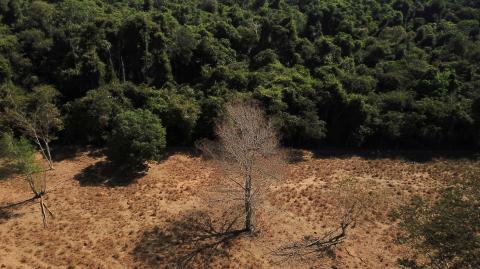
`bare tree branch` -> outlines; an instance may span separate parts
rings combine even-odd
[[[221,196],[216,201],[233,201],[242,202],[245,219],[245,229],[252,232],[254,215],[254,204],[259,203],[267,189],[272,183],[281,179],[285,171],[286,163],[280,147],[277,132],[271,120],[267,118],[259,103],[251,100],[238,100],[226,104],[224,116],[216,125],[217,142],[204,140],[197,143],[197,147],[203,152],[205,157],[211,158],[222,173],[221,177],[209,186],[209,193],[213,189]]]

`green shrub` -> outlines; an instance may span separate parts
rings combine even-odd
[[[112,130],[107,139],[107,155],[109,159],[118,164],[123,165],[130,169],[134,169],[142,167],[147,160],[158,160],[161,156],[166,144],[166,133],[165,129],[162,125],[161,120],[150,112],[146,110],[137,109],[123,112],[119,114],[114,118],[113,123]]]

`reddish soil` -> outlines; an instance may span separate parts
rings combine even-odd
[[[311,152],[302,152],[297,160],[289,164],[289,172],[285,180],[271,188],[261,215],[258,220],[258,229],[255,235],[237,238],[227,246],[228,258],[222,256],[214,257],[210,267],[233,268],[397,268],[396,259],[407,251],[393,242],[399,227],[389,217],[389,212],[400,204],[405,203],[412,195],[433,196],[439,187],[454,179],[463,177],[466,173],[479,170],[480,162],[472,160],[435,158],[427,161],[416,162],[400,159],[351,156],[315,157]],[[158,164],[150,164],[150,169],[131,183],[119,184],[111,179],[129,178],[105,164],[104,157],[82,151],[73,157],[55,163],[55,170],[48,174],[49,191],[45,201],[55,215],[55,219],[48,219],[48,228],[43,227],[38,203],[32,203],[0,211],[0,268],[152,268],[163,267],[161,249],[149,249],[148,244],[161,238],[148,238],[168,229],[191,210],[208,210],[199,195],[201,186],[217,175],[208,163],[199,157],[181,153],[174,154]],[[301,262],[296,260],[279,260],[271,251],[291,241],[300,240],[306,235],[317,235],[336,228],[342,216],[342,207],[353,197],[362,202],[366,206],[353,228],[348,231],[346,240],[331,253]],[[27,185],[18,174],[0,180],[0,207],[31,198]]]

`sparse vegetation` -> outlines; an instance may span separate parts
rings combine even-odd
[[[274,268],[290,268],[329,267],[342,264],[351,268],[398,268],[397,259],[410,257],[412,246],[395,244],[396,233],[402,232],[396,222],[387,216],[391,210],[407,204],[414,195],[422,196],[427,203],[437,196],[439,187],[445,182],[451,182],[455,179],[464,180],[479,173],[479,160],[443,158],[436,156],[419,160],[407,155],[380,156],[372,151],[370,156],[329,151],[313,153],[302,151],[302,159],[286,165],[288,172],[283,180],[268,189],[263,205],[254,209],[256,216],[253,222],[256,228],[251,235],[233,236],[224,241],[213,235],[225,232],[235,217],[229,209],[225,215],[206,214],[211,210],[228,210],[228,204],[219,204],[215,207],[201,199],[204,194],[203,189],[221,176],[212,164],[200,157],[186,153],[175,153],[158,164],[151,163],[149,171],[132,184],[113,187],[106,185],[82,185],[71,179],[88,167],[103,163],[105,158],[96,151],[87,151],[57,162],[55,171],[49,172],[46,201],[55,215],[55,219],[48,222],[48,229],[41,228],[39,208],[23,207],[4,209],[4,219],[0,218],[0,231],[3,237],[0,265],[21,264],[13,253],[21,253],[22,249],[34,249],[39,255],[27,257],[23,264],[29,268],[39,263],[86,267],[104,266],[111,267],[172,267],[200,247],[205,250],[188,264],[190,268],[199,265],[224,268],[234,264],[241,267]],[[301,260],[294,259],[277,263],[278,257],[269,254],[275,250],[290,243],[318,239],[339,228],[346,209],[357,201],[364,201],[365,208],[348,229],[341,243],[325,251],[315,252]],[[14,176],[0,181],[0,207],[16,201],[22,201],[31,197],[30,191]],[[234,228],[244,228],[243,208],[238,208],[241,216]],[[42,243],[32,247],[32,237]],[[215,249],[202,247],[219,242]],[[111,179],[108,175],[101,174],[102,179]],[[212,192],[211,197],[222,197]],[[92,180],[97,175],[90,173]],[[78,252],[67,252],[76,248]]]

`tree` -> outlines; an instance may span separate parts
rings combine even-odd
[[[39,85],[49,84],[63,93],[57,107],[65,108],[67,121],[62,141],[102,144],[109,129],[108,115],[117,113],[109,103],[117,100],[92,101],[93,95],[87,91],[113,84],[118,81],[136,83],[141,91],[153,86],[159,89],[165,89],[166,83],[192,89],[201,108],[192,141],[211,134],[216,113],[209,113],[219,102],[213,99],[224,100],[241,93],[261,100],[267,112],[278,124],[283,144],[302,147],[317,145],[324,142],[360,146],[410,146],[417,135],[407,131],[396,132],[400,125],[391,124],[389,132],[376,132],[381,126],[370,119],[376,110],[382,118],[381,104],[368,102],[369,108],[357,101],[390,91],[412,93],[413,104],[425,98],[435,98],[441,107],[451,107],[450,98],[468,104],[475,100],[480,83],[480,40],[480,6],[476,0],[401,0],[369,1],[340,0],[334,1],[198,0],[192,1],[138,0],[107,1],[89,0],[36,1],[28,0],[0,0],[0,88],[10,83],[28,91]],[[466,126],[474,112],[463,109],[462,135],[441,136],[446,138],[432,140],[429,144],[442,147],[469,147],[475,143],[472,138],[479,135],[477,129]],[[433,121],[420,119],[427,115],[420,114],[412,130],[423,129],[427,135],[451,131],[443,127],[451,121],[443,117]],[[171,107],[158,109],[166,129],[172,129],[168,109],[192,109],[181,102]],[[338,86],[346,91],[346,98],[331,99],[329,77],[338,80]],[[388,114],[386,120],[393,123],[399,118],[408,123],[413,111],[406,109]],[[192,122],[183,116],[178,136],[175,129],[167,139],[184,137]],[[359,108],[365,124],[353,125]],[[83,128],[75,128],[76,119],[91,123]],[[0,129],[17,131],[1,121]],[[102,103],[108,104],[104,109],[95,108]],[[147,108],[133,104],[133,108]],[[393,134],[395,139],[383,135]],[[96,117],[96,110],[103,116]]]
[[[355,227],[357,222],[361,218],[371,205],[378,201],[378,198],[384,195],[378,191],[373,190],[374,181],[365,181],[359,182],[357,179],[349,178],[336,183],[332,182],[329,187],[330,193],[326,192],[321,195],[338,200],[338,205],[336,208],[339,212],[338,220],[339,226],[326,232],[320,233],[314,232],[313,234],[303,235],[300,240],[282,243],[283,245],[270,253],[279,259],[278,262],[283,263],[291,261],[304,262],[311,260],[316,260],[328,257],[335,259],[335,255],[328,255],[328,253],[335,254],[334,250],[342,244],[348,236],[349,231]]]
[[[284,159],[280,150],[278,137],[272,121],[268,119],[259,104],[251,100],[237,100],[226,104],[223,117],[216,127],[216,134],[218,138],[217,142],[203,141],[199,143],[200,149],[208,156],[212,157],[222,169],[225,179],[220,181],[216,187],[219,192],[225,194],[233,201],[243,201],[238,206],[243,207],[244,223],[243,230],[248,233],[252,232],[254,228],[254,209],[259,203],[267,188],[276,180],[281,178],[284,166]]]
[[[39,203],[42,215],[43,224],[46,228],[47,222],[47,213],[52,217],[55,217],[44,201],[43,197],[46,193],[47,184],[46,179],[46,171],[42,171],[35,158],[36,152],[34,148],[26,138],[15,139],[13,135],[9,133],[4,133],[0,138],[0,157],[5,159],[7,161],[7,165],[12,165],[15,169],[17,171],[23,174],[34,196],[30,199],[28,201],[39,199]],[[44,176],[39,176],[41,172]]]
[[[146,110],[137,109],[123,112],[116,116],[113,122],[112,130],[107,139],[107,154],[108,158],[117,164],[124,165],[129,169],[135,169],[142,168],[147,160],[158,160],[162,155],[166,142],[166,133],[165,129],[162,125],[161,120],[150,112]]]
[[[167,131],[167,142],[169,146],[182,146],[191,145],[193,132],[200,114],[200,106],[195,98],[193,89],[189,87],[183,87],[178,89],[171,87],[166,87],[158,91],[155,91],[152,96],[148,99],[147,104],[148,109],[160,117]]]
[[[413,251],[413,256],[399,259],[399,263],[406,268],[442,268],[451,269],[464,268],[480,268],[480,181],[477,177],[464,181],[459,181],[441,191],[440,197],[431,204],[420,197],[415,197],[409,205],[403,206],[393,215],[400,219],[400,227],[402,231],[398,237],[398,242],[410,246]]]
[[[50,142],[56,138],[54,133],[63,129],[63,123],[61,119],[60,112],[56,106],[55,102],[59,94],[57,90],[51,86],[45,85],[33,88],[33,94],[23,97],[13,96],[19,93],[11,92],[8,93],[8,100],[10,103],[5,111],[7,115],[17,127],[21,129],[25,135],[33,139],[40,150],[50,169],[53,169],[53,163],[50,146]]]
[[[143,92],[129,83],[112,83],[97,89],[88,91],[85,96],[68,103],[64,107],[67,115],[65,120],[66,128],[66,135],[71,141],[80,142],[84,142],[94,144],[103,144],[106,140],[111,128],[114,117],[120,113],[128,109],[132,109],[133,103],[137,102],[141,103],[143,98],[136,92]]]

